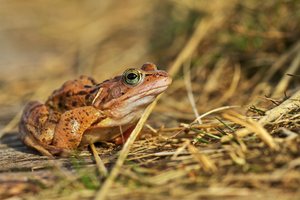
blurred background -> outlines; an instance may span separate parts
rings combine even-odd
[[[231,0],[227,1],[215,0],[210,1],[192,0],[168,0],[164,1],[152,0],[101,1],[93,0],[80,1],[42,0],[2,0],[0,6],[0,114],[1,128],[16,114],[29,99],[45,100],[51,91],[61,85],[64,81],[82,74],[91,75],[99,81],[112,77],[129,67],[138,67],[148,61],[155,63],[162,69],[173,68],[174,83],[158,107],[158,111],[168,111],[166,115],[176,116],[177,121],[194,119],[194,114],[186,93],[185,75],[180,67],[188,64],[189,79],[192,84],[192,90],[199,113],[218,106],[238,104],[247,105],[259,96],[274,96],[281,97],[299,85],[299,77],[286,75],[299,73],[295,58],[299,56],[300,12],[299,0],[272,0],[260,1],[256,0],[246,1]],[[276,88],[283,79],[281,86]],[[164,104],[167,100],[169,105]],[[295,67],[290,67],[294,63]]]
[[[299,126],[299,107],[281,116],[278,121],[267,125],[265,133],[280,146],[280,151],[273,151],[258,134],[240,139],[235,134],[245,125],[224,116],[222,112],[205,117],[202,124],[190,124],[199,115],[224,106],[240,106],[237,110],[241,119],[252,119],[255,128],[259,128],[254,120],[263,118],[267,110],[277,106],[296,92],[300,85],[300,0],[294,0],[154,0],[127,0],[121,1],[101,0],[0,0],[0,183],[0,198],[18,195],[23,199],[23,193],[30,192],[36,197],[28,199],[91,199],[103,182],[104,178],[98,174],[93,159],[87,150],[82,157],[67,159],[56,159],[56,164],[24,146],[19,139],[17,133],[17,125],[23,106],[30,100],[46,100],[53,90],[59,87],[66,81],[77,77],[82,74],[90,75],[100,82],[121,73],[128,67],[139,67],[146,62],[156,63],[160,69],[168,70],[174,81],[162,97],[152,113],[145,132],[151,132],[150,137],[135,141],[128,158],[122,168],[122,173],[108,194],[109,199],[134,199],[198,199],[202,196],[206,199],[242,199],[296,199],[299,194],[300,175],[299,170]],[[121,147],[110,146],[97,144],[99,153],[109,170],[113,167]],[[45,190],[44,196],[36,196],[37,191]],[[233,139],[227,142],[222,139],[230,135]],[[203,160],[210,165],[207,171]]]

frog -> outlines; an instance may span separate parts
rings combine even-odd
[[[124,71],[122,74],[98,83],[94,78],[83,75],[76,79],[67,81],[59,88],[53,91],[45,102],[33,101],[28,102],[24,108],[19,124],[19,134],[21,139],[25,145],[36,150],[43,155],[50,157],[59,156],[67,156],[79,148],[84,147],[97,142],[111,142],[119,145],[124,144],[147,106],[153,102],[157,96],[165,91],[171,83],[172,79],[166,71],[157,69],[156,65],[152,63],[145,63],[139,68],[130,68]]]

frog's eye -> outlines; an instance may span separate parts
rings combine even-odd
[[[134,86],[138,84],[142,81],[143,77],[143,75],[139,70],[135,69],[130,69],[126,70],[123,74],[123,80],[127,85]]]

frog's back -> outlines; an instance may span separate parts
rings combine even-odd
[[[45,104],[45,105],[51,109],[61,112],[66,112],[64,111],[70,110],[74,108],[86,106],[91,103],[90,102],[92,97],[91,96],[92,90],[97,87],[96,86],[96,82],[93,78],[86,76],[81,76],[77,79],[71,80],[66,82],[58,89],[53,92],[48,99]]]

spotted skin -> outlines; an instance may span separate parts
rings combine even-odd
[[[93,107],[94,106],[84,106],[86,107],[81,107],[68,111],[63,114],[62,115],[56,127],[56,131],[55,135],[53,139],[53,145],[59,147],[59,148],[74,149],[78,147],[81,141],[83,133],[89,128],[92,124],[101,119],[101,112]]]
[[[36,101],[29,102],[25,107],[19,125],[20,137],[26,145],[37,150],[42,154],[51,157],[54,155],[68,155],[74,150],[80,146],[84,146],[95,142],[110,141],[119,144],[125,142],[143,111],[160,93],[164,92],[171,83],[171,79],[165,71],[158,70],[154,64],[150,63],[146,63],[139,69],[129,69],[136,75],[127,75],[130,70],[126,70],[123,74],[98,84],[92,77],[82,76],[77,79],[65,82],[61,87],[53,92],[45,103],[41,103]],[[139,80],[129,85],[127,79],[131,79],[139,76]],[[120,130],[124,130],[124,137],[120,136]]]

